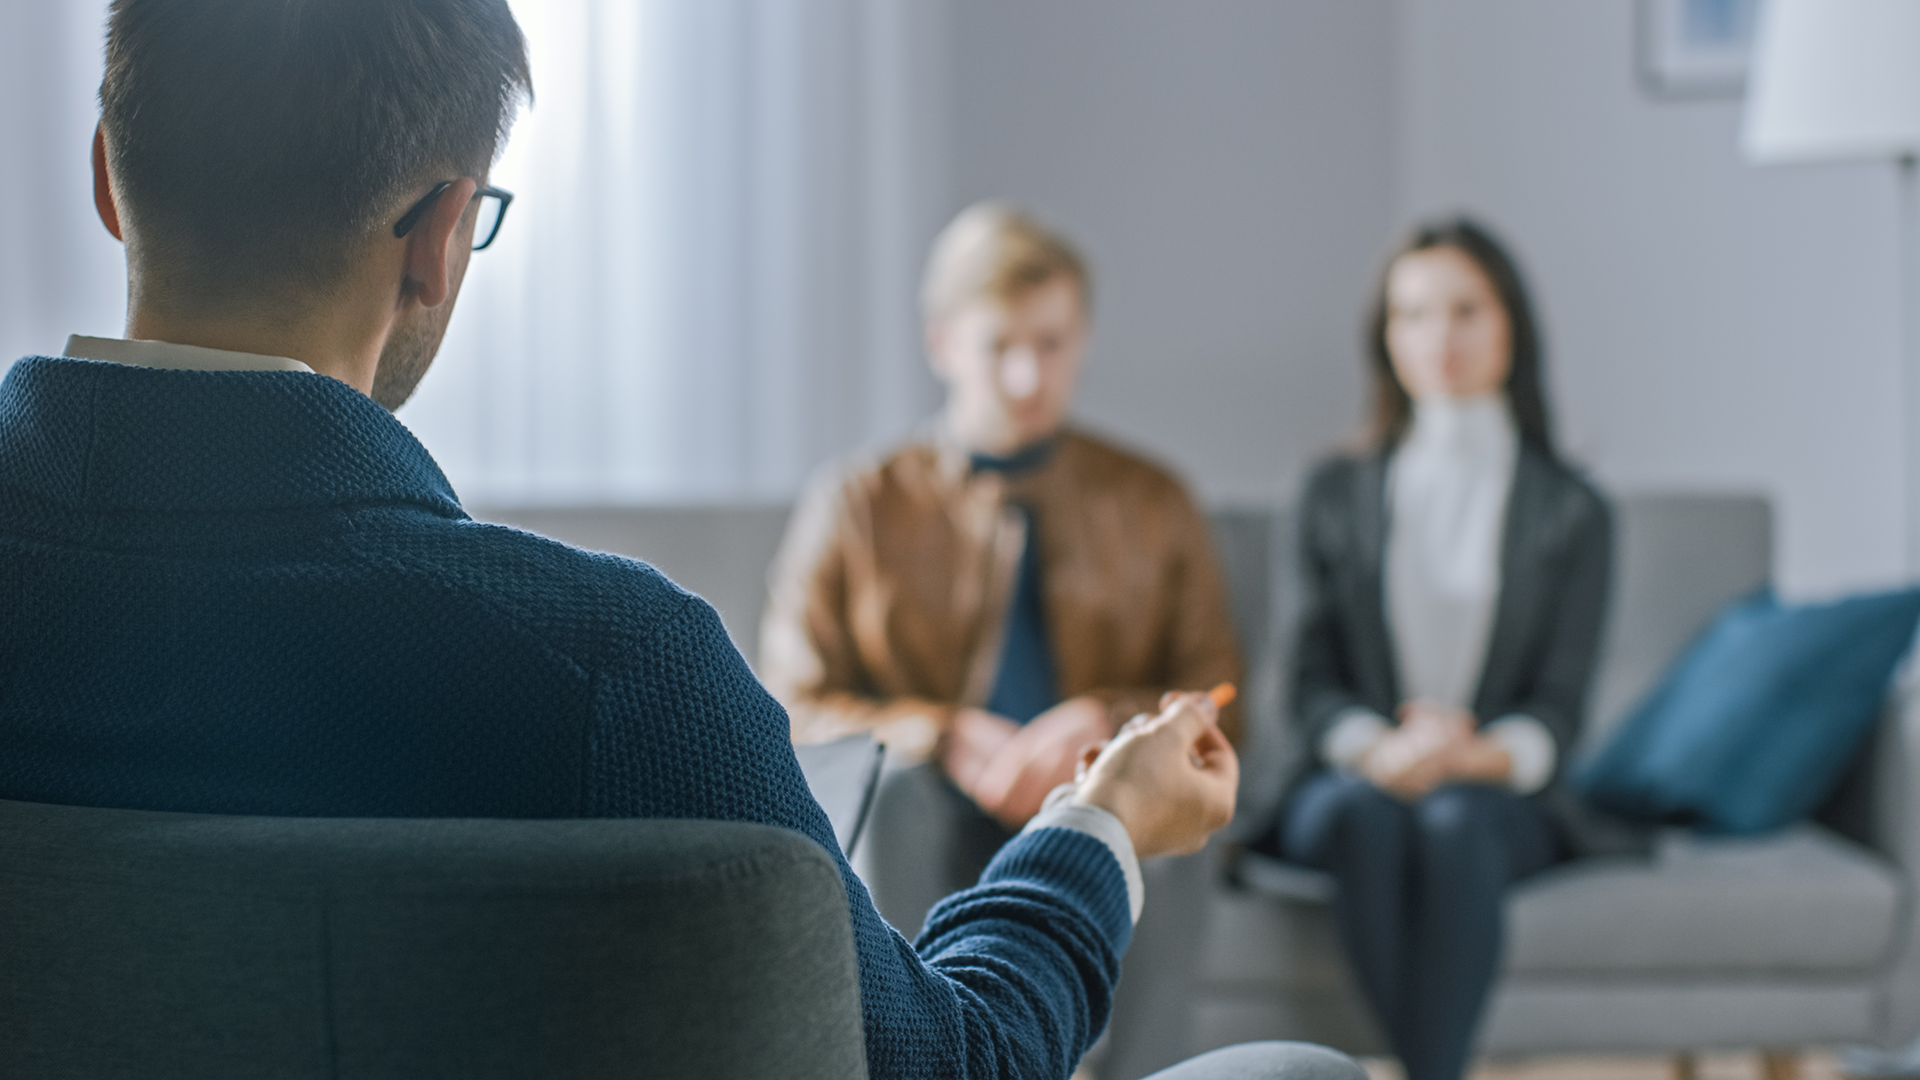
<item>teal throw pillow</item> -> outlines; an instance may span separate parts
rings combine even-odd
[[[1705,831],[1733,834],[1765,833],[1803,818],[1818,806],[1878,718],[1892,673],[1910,645],[1920,613],[1920,589],[1909,589],[1812,606],[1782,606],[1768,589],[1729,606],[1593,757],[1574,770],[1574,785],[1599,808],[1642,820],[1693,824]]]

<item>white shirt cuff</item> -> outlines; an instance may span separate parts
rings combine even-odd
[[[1136,925],[1144,906],[1144,883],[1138,858],[1130,836],[1118,818],[1105,809],[1065,801],[1075,790],[1075,784],[1063,784],[1050,793],[1041,812],[1029,821],[1022,833],[1045,828],[1064,828],[1082,832],[1102,842],[1119,862],[1126,884],[1131,918]]]
[[[1392,725],[1375,711],[1361,707],[1353,707],[1345,710],[1336,717],[1335,721],[1321,737],[1318,748],[1322,759],[1336,768],[1351,771],[1356,770],[1366,754],[1392,731]]]
[[[1543,789],[1552,777],[1557,759],[1557,748],[1551,735],[1540,721],[1530,715],[1514,714],[1487,724],[1481,734],[1497,743],[1508,752],[1511,764],[1509,788],[1517,794],[1528,795]]]

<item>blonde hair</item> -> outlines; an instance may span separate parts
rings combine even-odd
[[[923,317],[932,320],[949,317],[965,304],[982,298],[1008,303],[1063,275],[1075,281],[1083,308],[1091,306],[1091,283],[1086,264],[1071,242],[1018,208],[1003,202],[979,202],[962,211],[937,237],[926,265],[921,294]]]

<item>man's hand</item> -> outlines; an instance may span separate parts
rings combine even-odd
[[[1011,720],[978,708],[964,708],[955,713],[940,749],[940,764],[946,774],[962,792],[978,801],[977,791],[979,779],[995,756],[1021,729]]]
[[[1073,780],[1084,750],[1114,735],[1106,706],[1095,698],[1078,697],[1062,702],[1031,720],[1000,747],[970,790],[962,785],[982,808],[1012,831],[1020,828],[1038,812],[1044,799],[1055,787]]]
[[[1217,709],[1203,692],[1164,695],[1159,716],[1135,716],[1105,748],[1089,748],[1083,756],[1084,772],[1072,800],[1109,810],[1124,824],[1141,859],[1165,853],[1189,853],[1201,849],[1212,832],[1226,824],[1233,815],[1238,779],[1238,763],[1234,750],[1217,725]]]

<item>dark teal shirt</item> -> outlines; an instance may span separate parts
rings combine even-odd
[[[1004,631],[1004,640],[995,681],[986,705],[986,710],[1024,724],[1059,702],[1057,680],[1045,609],[1043,581],[1043,553],[1038,520],[1031,507],[1015,501],[1011,507],[1025,518],[1025,541]],[[1050,438],[1003,458],[972,454],[972,466],[977,471],[997,471],[1013,477],[1039,467],[1051,458],[1056,443]]]

